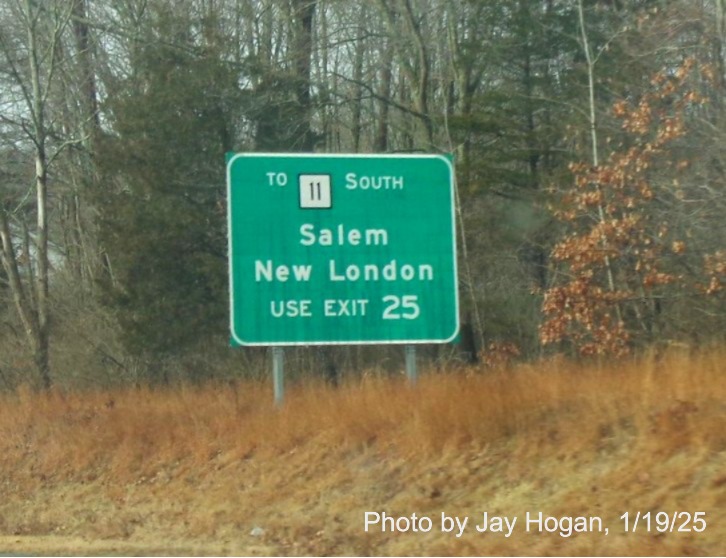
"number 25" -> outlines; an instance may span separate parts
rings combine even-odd
[[[388,295],[383,297],[383,302],[388,304],[383,313],[383,319],[407,319],[412,320],[417,318],[420,314],[420,308],[418,304],[416,295],[405,295],[401,297],[393,295]]]

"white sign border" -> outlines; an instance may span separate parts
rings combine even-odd
[[[460,332],[458,273],[458,260],[456,236],[455,171],[451,160],[443,154],[352,154],[338,153],[334,154],[314,153],[292,153],[246,152],[236,153],[230,157],[226,164],[228,240],[228,280],[230,312],[230,333],[233,341],[240,346],[277,346],[282,347],[286,346],[365,345],[408,345],[439,344],[450,343],[456,339]],[[255,157],[284,158],[381,158],[400,159],[404,158],[417,159],[440,159],[448,166],[450,179],[449,184],[451,205],[452,245],[452,251],[454,278],[455,327],[453,333],[446,339],[421,339],[371,340],[357,341],[353,340],[337,341],[285,341],[253,342],[243,341],[236,333],[234,329],[234,296],[232,262],[232,244],[233,234],[231,194],[231,169],[234,162],[240,158],[257,158]]]

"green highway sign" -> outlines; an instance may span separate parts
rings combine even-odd
[[[227,166],[231,332],[233,345],[272,345],[430,343],[453,341],[459,329],[455,235],[453,167],[449,158],[437,155],[345,155],[228,153]]]

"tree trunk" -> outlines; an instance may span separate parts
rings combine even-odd
[[[389,100],[391,96],[392,73],[393,51],[391,44],[387,44],[383,54],[380,83],[378,94],[379,100],[379,113],[373,147],[374,152],[382,153],[387,151],[389,147],[388,135],[389,123]]]
[[[86,130],[88,138],[87,147],[92,151],[96,137],[100,129],[100,123],[95,74],[89,38],[89,28],[86,16],[86,0],[75,0],[73,7],[73,27],[82,82],[81,86],[83,102],[85,106],[84,116],[87,120]]]
[[[31,19],[28,23],[29,64],[32,98],[32,114],[34,143],[36,206],[36,256],[37,274],[35,278],[35,287],[37,327],[33,342],[34,359],[42,387],[48,390],[51,386],[49,358],[48,319],[49,277],[47,195],[47,156],[46,151],[45,96],[42,89],[39,62],[39,52],[37,41],[36,19]],[[29,16],[32,12],[31,1],[26,0],[26,9]],[[52,66],[56,62],[53,53],[47,61]],[[58,41],[60,37],[56,36],[54,40]]]
[[[353,152],[357,154],[360,150],[361,134],[362,126],[361,122],[362,112],[362,85],[363,69],[364,43],[359,40],[356,45],[353,66],[353,93],[351,97],[352,107],[352,128]],[[365,4],[361,2],[359,17],[359,27],[364,30],[366,14]]]
[[[312,37],[312,26],[317,0],[294,0],[295,38],[294,45],[295,67],[297,83],[296,88],[296,95],[299,112],[299,139],[296,143],[296,151],[309,152],[313,151],[315,143],[311,124],[312,114],[311,91],[311,65],[313,44]]]
[[[583,0],[578,0],[578,11],[580,31],[583,49],[585,56],[587,65],[589,108],[589,125],[591,140],[591,150],[593,167],[599,167],[599,153],[595,96],[594,69],[595,60],[593,58],[586,29],[584,15]],[[611,292],[615,292],[615,287],[613,267],[609,256],[605,255],[604,260],[608,287]],[[605,217],[603,205],[599,203],[597,208],[599,221],[604,223]],[[608,250],[608,243],[604,235],[601,239],[603,250]],[[622,321],[620,306],[616,304],[615,309],[619,321]],[[595,188],[600,192],[600,186],[598,183]]]

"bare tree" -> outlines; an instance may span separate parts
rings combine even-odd
[[[429,107],[430,67],[429,52],[424,37],[420,18],[415,13],[410,0],[400,0],[396,2],[388,2],[384,0],[377,0],[377,4],[382,14],[391,37],[396,37],[392,41],[398,55],[401,72],[405,76],[410,92],[411,104],[410,113],[416,116],[421,132],[422,147],[428,148],[433,145],[434,133]]]
[[[73,2],[36,3],[29,0],[19,0],[10,8],[18,26],[13,33],[7,25],[0,33],[0,49],[7,65],[8,73],[15,87],[21,92],[19,105],[13,107],[17,113],[16,119],[8,118],[3,120],[19,125],[30,145],[34,166],[34,175],[30,189],[35,195],[34,210],[36,217],[33,239],[34,249],[30,250],[30,233],[23,234],[19,241],[11,226],[14,213],[10,207],[3,207],[0,213],[0,237],[2,241],[2,262],[8,276],[14,302],[32,352],[42,388],[49,389],[52,384],[49,356],[49,205],[48,200],[49,168],[62,150],[73,142],[69,140],[50,146],[54,126],[49,114],[49,96],[58,73],[58,53],[64,32],[68,26],[73,8]],[[24,257],[30,260],[29,273],[21,274],[18,260],[19,256],[18,242],[25,243]]]

